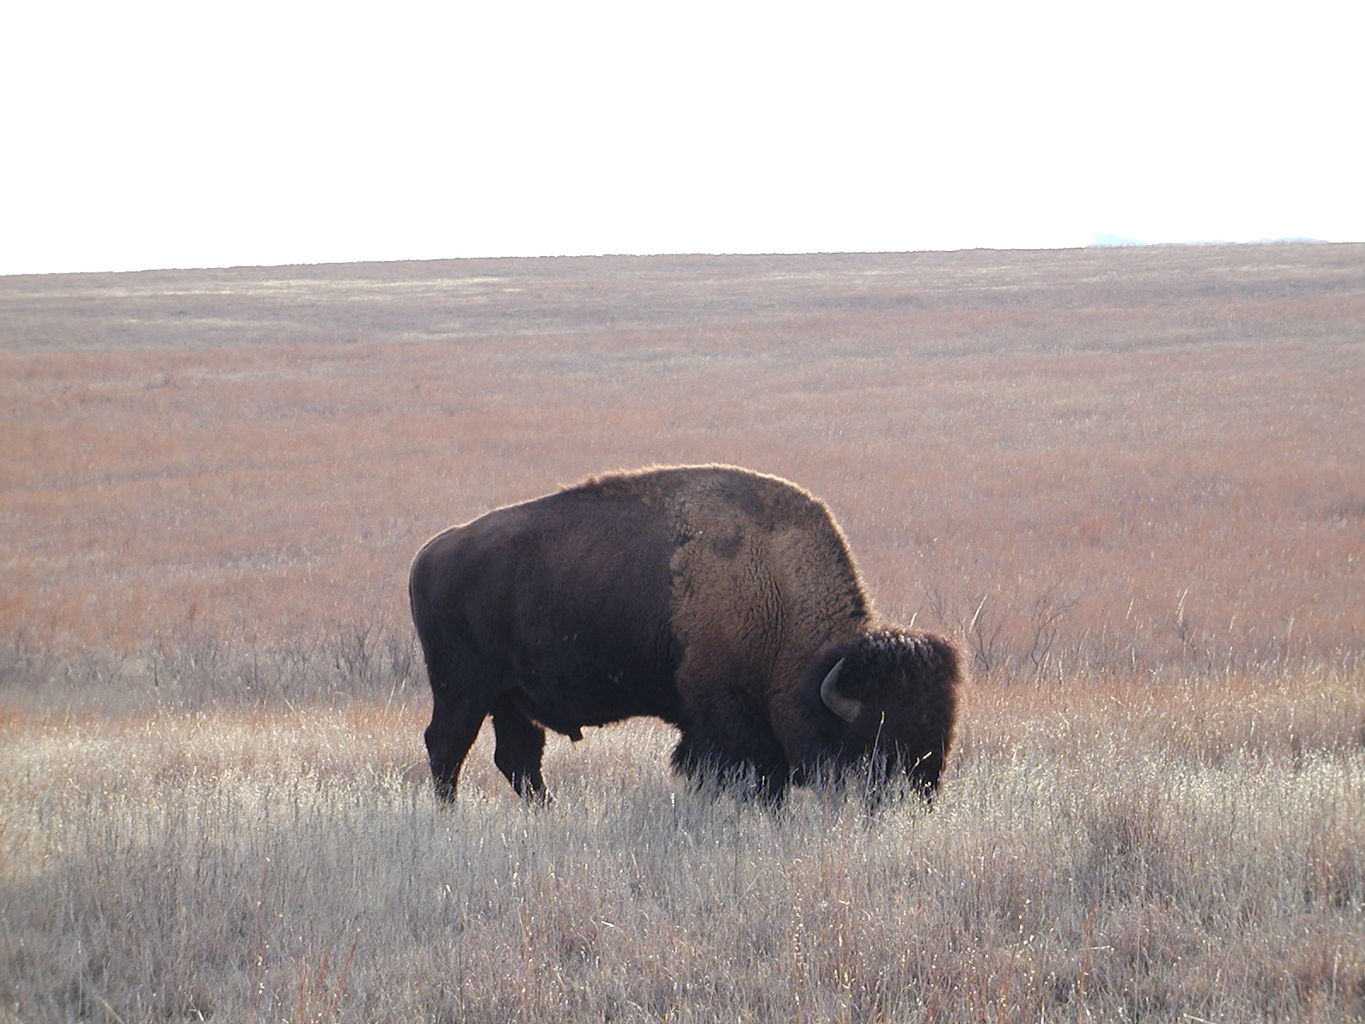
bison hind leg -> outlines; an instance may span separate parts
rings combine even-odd
[[[437,797],[448,802],[454,800],[461,766],[481,727],[486,712],[464,705],[449,707],[437,700],[431,722],[423,734]]]
[[[496,739],[494,762],[517,793],[529,802],[543,803],[549,800],[541,770],[546,731],[528,718],[515,704],[510,695],[502,698],[493,708],[493,722]]]

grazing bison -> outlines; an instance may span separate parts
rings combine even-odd
[[[410,599],[433,693],[433,715],[425,736],[436,792],[452,799],[461,765],[486,716],[493,716],[496,764],[519,794],[534,800],[545,796],[541,766],[546,727],[578,740],[582,729],[637,716],[657,716],[681,730],[672,764],[692,779],[749,787],[762,798],[778,802],[789,787],[856,771],[875,799],[888,779],[901,776],[928,798],[936,789],[952,737],[960,658],[947,639],[876,620],[840,530],[823,503],[790,482],[737,467],[683,466],[601,476],[538,499],[499,509],[433,537],[417,554],[410,573]]]

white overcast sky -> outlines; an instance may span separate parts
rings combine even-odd
[[[490,256],[610,253],[883,251],[1087,245],[1100,233],[1163,242],[1301,237],[1365,241],[1365,3],[1353,2],[1166,2],[935,0],[929,3],[573,2],[189,2],[21,0],[0,17],[0,274]]]

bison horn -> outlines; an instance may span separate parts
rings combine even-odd
[[[853,722],[862,712],[864,702],[844,695],[838,690],[837,681],[846,659],[840,659],[830,670],[820,685],[820,696],[822,701],[833,713],[846,722]]]

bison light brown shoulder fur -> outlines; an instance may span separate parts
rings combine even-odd
[[[641,715],[657,716],[679,727],[674,766],[693,779],[747,788],[778,801],[789,786],[857,771],[875,796],[892,777],[902,777],[927,797],[935,791],[952,739],[961,657],[951,641],[875,619],[839,526],[822,502],[789,481],[729,466],[681,466],[605,475],[528,502],[499,509],[435,536],[415,556],[409,594],[433,692],[433,715],[425,736],[437,794],[453,797],[461,765],[484,720],[491,714],[496,735],[495,762],[520,794],[543,798],[542,756],[545,727],[578,739],[582,728]]]

